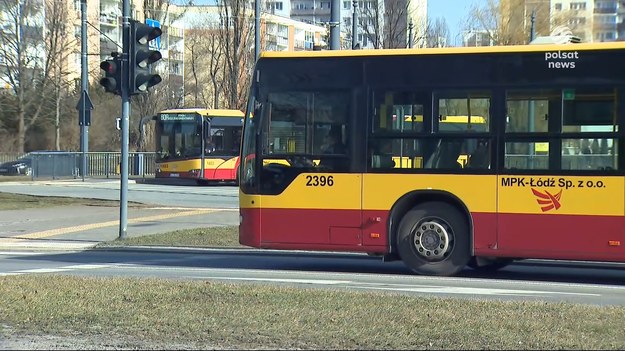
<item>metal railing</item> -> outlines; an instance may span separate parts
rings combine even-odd
[[[11,153],[0,153],[0,163],[16,160],[21,157],[27,157],[30,161],[29,175],[34,179],[43,178],[61,179],[66,178],[80,178],[83,176],[82,167],[82,161],[83,153],[79,152],[61,152],[57,151],[51,152],[32,152],[27,154]],[[120,176],[121,152],[89,152],[85,154],[87,168],[84,177],[97,177],[114,178]],[[140,177],[150,177],[155,175],[155,160],[156,154],[152,152],[130,152],[128,156],[129,176]]]

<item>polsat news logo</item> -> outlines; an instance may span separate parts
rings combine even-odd
[[[548,190],[544,190],[544,193],[534,188],[531,188],[531,190],[536,197],[536,201],[540,206],[542,212],[553,210],[558,210],[561,206],[560,200],[562,195],[562,189],[556,194],[551,194]]]

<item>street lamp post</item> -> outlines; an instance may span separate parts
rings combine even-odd
[[[352,24],[352,50],[355,50],[357,47],[357,0],[353,0],[352,3],[353,3]]]
[[[339,50],[340,48],[340,0],[331,0],[330,7],[330,50]]]
[[[412,18],[409,23],[408,30],[409,28],[408,37],[408,48],[413,48],[413,40],[414,42],[413,35],[413,30],[414,24],[413,26]]]

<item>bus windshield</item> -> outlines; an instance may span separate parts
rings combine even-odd
[[[202,117],[197,113],[163,113],[158,116],[156,126],[157,134],[159,137],[157,141],[157,160],[169,160],[174,159],[201,156],[202,146],[201,134],[198,134],[197,121]]]

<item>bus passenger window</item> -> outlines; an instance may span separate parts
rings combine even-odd
[[[375,91],[373,97],[374,101],[373,132],[397,131],[406,133],[411,132],[422,132],[424,129],[424,107],[428,99],[427,94],[416,92],[386,91]]]
[[[425,165],[425,168],[444,169],[457,169],[462,168],[462,165],[458,162],[462,152],[463,141],[459,140],[441,140],[438,141],[436,149],[430,156]]]
[[[488,140],[478,140],[477,145],[474,150],[469,150],[470,153],[468,159],[466,167],[476,169],[489,169],[491,163],[490,156],[490,144]]]
[[[386,169],[398,167],[393,159],[392,140],[374,140],[370,142],[371,168],[379,168]]]

